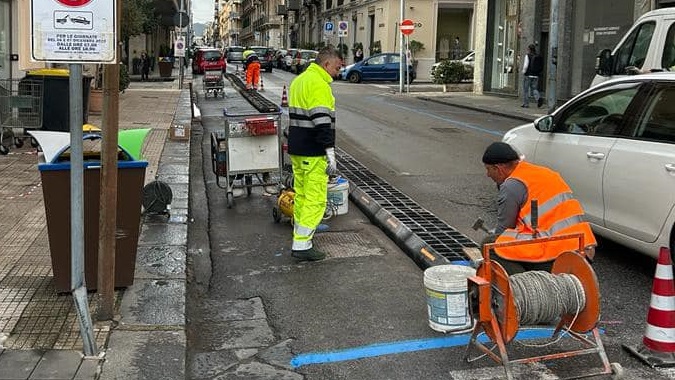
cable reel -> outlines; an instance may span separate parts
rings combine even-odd
[[[490,250],[500,247],[537,244],[566,239],[578,239],[580,252],[583,252],[583,233],[565,235],[504,243],[485,244],[483,248],[483,262],[478,268],[475,276],[468,278],[469,309],[476,324],[465,354],[465,360],[472,361],[478,358],[469,358],[471,349],[475,348],[498,363],[503,364],[508,379],[513,379],[511,372],[511,365],[517,363],[527,363],[590,354],[598,354],[603,364],[602,372],[578,376],[583,377],[607,374],[613,374],[615,378],[621,378],[623,371],[618,363],[609,363],[602,343],[597,325],[600,315],[600,296],[598,280],[591,266],[582,255],[574,251],[563,252],[554,262],[551,273],[544,272],[516,274],[510,277],[504,268],[497,262],[490,260]],[[523,321],[529,324],[556,324],[552,339],[554,344],[565,332],[583,345],[582,349],[513,360],[509,360],[506,345],[514,340]],[[477,338],[482,331],[495,344],[490,348],[479,342]],[[551,313],[561,313],[554,319],[558,319],[557,323],[549,317]],[[499,350],[499,355],[492,351],[496,346]],[[536,281],[539,289],[529,282]],[[563,300],[561,294],[570,296]],[[534,280],[538,276],[540,280]],[[543,318],[549,320],[537,320]]]
[[[169,214],[169,206],[172,201],[172,191],[169,185],[161,181],[156,180],[145,185],[143,189],[142,206],[146,213],[161,214]]]

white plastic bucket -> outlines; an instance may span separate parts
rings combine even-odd
[[[348,213],[348,206],[349,202],[348,198],[349,194],[349,183],[347,179],[341,177],[337,177],[336,182],[328,182],[328,193],[327,191],[328,206],[332,206],[336,208],[337,212],[337,215],[342,215]]]
[[[475,269],[467,266],[457,265],[440,265],[427,268],[424,273],[424,284],[426,293],[429,325],[432,329],[441,332],[453,332],[467,330],[473,326],[473,322],[469,312],[467,282],[467,278],[476,274]]]

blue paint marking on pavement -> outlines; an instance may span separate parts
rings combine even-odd
[[[413,108],[403,106],[396,104],[391,103],[387,103],[388,105],[403,109],[407,111],[422,114],[427,117],[429,117],[444,121],[445,122],[457,125],[464,128],[473,130],[496,136],[502,137],[505,133],[505,132],[496,131],[488,129],[483,128],[472,124],[466,123],[448,118],[431,114],[417,110]]]
[[[322,352],[302,354],[298,355],[291,359],[290,364],[293,368],[297,368],[301,366],[313,364],[320,364],[352,360],[385,355],[434,349],[464,346],[468,344],[471,334],[466,334],[443,337],[412,340],[386,343],[381,343],[329,352]],[[548,328],[532,328],[528,329],[521,329],[514,338],[519,340],[549,338],[553,335],[554,329]],[[478,341],[485,343],[490,341],[483,333],[478,336]]]

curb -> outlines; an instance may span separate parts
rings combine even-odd
[[[451,105],[457,107],[471,110],[495,115],[510,118],[527,122],[531,122],[537,119],[537,117],[521,115],[519,114],[509,113],[489,108],[483,108],[476,106],[469,105],[435,98],[426,96],[417,96],[416,98],[421,100],[447,105]]]

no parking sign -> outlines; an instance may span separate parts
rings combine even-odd
[[[347,37],[348,33],[348,21],[339,21],[338,24],[338,37]]]

